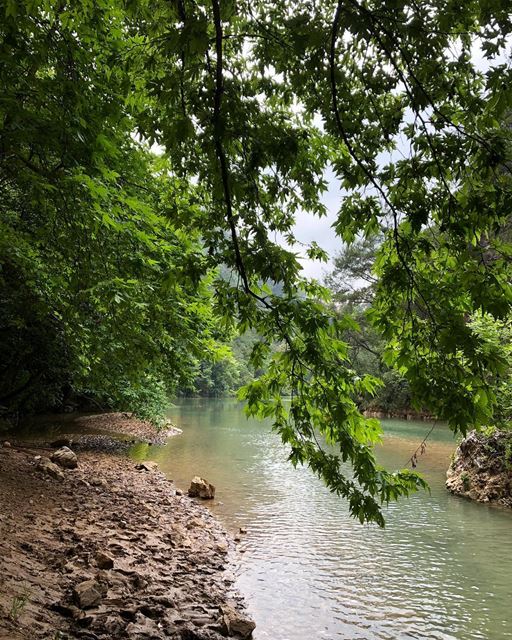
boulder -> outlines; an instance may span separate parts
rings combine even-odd
[[[471,431],[460,444],[456,451],[447,473],[446,488],[453,493],[480,502],[495,502],[512,509],[512,462],[511,458],[512,444],[512,432],[495,429],[487,433]]]
[[[65,477],[59,466],[55,464],[49,459],[47,457],[41,456],[37,462],[37,469],[56,479],[61,480]]]
[[[188,493],[189,497],[198,497],[202,499],[213,499],[215,496],[215,487],[206,480],[196,475],[192,480]]]
[[[95,580],[87,580],[76,585],[73,590],[73,597],[78,606],[82,609],[85,609],[93,607],[99,604],[104,596],[106,595],[107,589],[105,585]]]
[[[63,446],[53,453],[51,457],[51,461],[57,464],[61,467],[69,469],[75,469],[78,465],[78,460],[76,455],[68,446]]]
[[[249,618],[231,606],[224,606],[222,609],[224,626],[228,636],[239,636],[242,638],[247,639],[252,637],[252,633],[256,626],[256,624]]]

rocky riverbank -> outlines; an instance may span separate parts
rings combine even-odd
[[[33,434],[43,434],[38,440],[46,439],[47,440],[67,438],[80,447],[82,443],[91,442],[91,449],[101,448],[101,440],[113,439],[119,444],[130,444],[136,441],[154,444],[163,444],[168,437],[180,434],[182,430],[169,421],[162,430],[158,430],[149,422],[136,418],[132,414],[123,412],[111,412],[109,413],[86,413],[52,414],[39,416],[26,420],[18,427],[17,432],[24,434],[24,441]],[[91,436],[101,436],[95,439]]]
[[[45,459],[51,452],[42,448],[6,446],[0,448],[0,640],[15,640],[23,638],[107,640],[116,638],[190,640],[219,640],[224,637],[249,638],[255,625],[244,612],[243,603],[232,587],[234,578],[229,569],[233,544],[229,536],[201,504],[184,495],[153,465],[138,465],[124,457],[96,451],[78,451],[78,467],[51,472]]]
[[[481,502],[491,502],[512,508],[512,432],[496,430],[489,435],[472,431],[461,443],[457,449],[452,463],[447,472],[446,486],[453,493]]]

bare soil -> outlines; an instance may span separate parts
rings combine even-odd
[[[249,637],[254,624],[247,618],[240,598],[233,590],[234,577],[230,570],[230,557],[233,550],[232,540],[202,504],[177,493],[174,486],[157,468],[137,469],[135,463],[124,457],[95,451],[80,451],[78,469],[63,469],[64,479],[57,479],[37,468],[37,455],[49,456],[52,452],[40,448],[0,446],[0,639],[41,638],[55,640],[84,638],[91,640],[113,638],[192,640],[217,640],[226,636]],[[137,431],[139,424],[112,422],[111,416],[103,419],[107,428]],[[87,589],[98,597],[92,606],[79,599]]]

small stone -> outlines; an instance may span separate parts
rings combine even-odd
[[[40,459],[37,464],[37,469],[56,479],[60,480],[64,479],[64,475],[60,468],[49,459],[43,456]]]
[[[78,460],[76,455],[68,446],[63,446],[52,454],[51,461],[55,463],[64,468],[71,469],[75,469],[78,465]]]
[[[81,583],[80,583],[74,587],[73,594],[74,600],[81,609],[85,609],[93,607],[99,604],[106,593],[106,589],[104,585],[94,580],[87,580]]]
[[[112,569],[114,565],[114,559],[109,555],[101,551],[96,554],[95,560],[96,558],[96,563],[99,568],[103,570]]]
[[[197,518],[193,518],[188,521],[187,526],[188,529],[197,528],[204,528],[206,524],[203,519]]]
[[[188,492],[189,497],[198,497],[202,499],[213,499],[215,496],[215,487],[206,480],[196,475],[191,482]]]
[[[4,441],[2,446],[5,448],[11,448],[11,443],[8,441]]]
[[[158,470],[158,463],[157,463],[153,461],[146,461],[138,464],[134,467],[138,470],[143,471],[154,471]]]
[[[239,529],[239,533],[242,534],[247,534],[247,529],[244,527],[240,527]]]
[[[176,496],[183,496],[183,491],[180,489],[176,489]]]
[[[108,489],[108,484],[106,480],[99,478],[94,477],[89,479],[89,484],[92,486],[104,489]]]
[[[228,635],[237,635],[242,638],[247,639],[251,637],[256,625],[253,621],[229,605],[222,607],[224,625],[225,625]]]

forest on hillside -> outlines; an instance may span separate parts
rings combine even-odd
[[[509,0],[430,0],[269,1],[193,0],[90,1],[6,0],[0,1],[0,406],[5,420],[62,407],[70,400],[133,412],[159,423],[170,397],[180,392],[239,393],[250,415],[270,417],[294,464],[310,465],[332,491],[348,499],[352,515],[382,524],[381,505],[423,487],[425,481],[411,470],[385,471],[375,461],[373,445],[381,439],[381,426],[361,412],[389,390],[394,401],[403,390],[411,407],[426,409],[462,433],[474,426],[508,425],[512,403],[510,377],[512,146],[511,12]],[[329,257],[317,243],[299,244],[294,230],[298,215],[324,218],[328,175],[334,176],[340,194],[333,228],[341,248],[325,284],[302,275],[301,259],[325,260]],[[335,446],[354,471],[347,477],[338,457],[324,452],[316,434]]]

